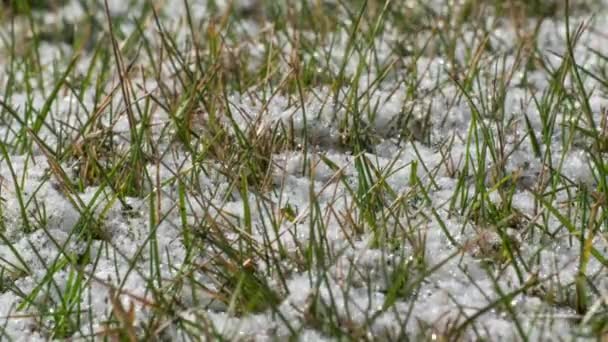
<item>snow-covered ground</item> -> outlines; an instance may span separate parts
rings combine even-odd
[[[32,13],[39,31],[68,28],[93,31],[79,53],[77,62],[54,96],[53,89],[75,54],[74,43],[55,38],[40,39],[36,62],[20,54],[34,43],[26,16],[2,24],[3,51],[0,56],[3,111],[0,115],[1,158],[0,335],[17,340],[124,335],[142,337],[267,340],[295,337],[305,341],[346,338],[391,340],[465,338],[552,340],[594,336],[606,330],[607,243],[605,150],[598,142],[607,137],[606,112],[608,45],[608,3],[574,4],[568,24],[575,45],[571,51],[577,67],[572,67],[563,8],[544,19],[516,13],[516,5],[500,18],[491,14],[467,21],[460,1],[405,2],[403,14],[436,13],[436,23],[422,15],[419,32],[409,31],[392,14],[400,4],[370,1],[359,26],[355,4],[350,15],[339,1],[277,2],[280,9],[303,17],[308,9],[325,9],[340,24],[330,29],[304,26],[300,31],[271,17],[271,6],[255,0],[226,3],[190,0],[190,12],[181,1],[136,2],[109,1],[118,46],[123,47],[123,66],[132,63],[127,90],[136,124],[131,125],[102,6],[84,9],[78,0]],[[122,196],[116,185],[126,173],[112,162],[130,167],[135,145],[146,151],[141,194]],[[227,86],[213,80],[216,64],[197,65],[191,39],[199,39],[201,59],[213,61],[213,29],[222,32],[219,59]],[[235,67],[259,79],[240,90],[229,81]],[[81,178],[95,160],[106,171],[90,184]],[[180,138],[180,126],[192,112],[189,147]],[[54,98],[42,125],[38,122],[49,98]],[[188,90],[203,93],[191,103],[185,101]],[[293,142],[274,147],[268,140],[281,138]],[[171,46],[188,59],[180,61]],[[188,28],[188,13],[197,30]],[[42,72],[28,70],[38,62]],[[137,141],[131,128],[143,132]],[[208,103],[217,104],[213,116]],[[149,5],[158,13],[158,25]]]

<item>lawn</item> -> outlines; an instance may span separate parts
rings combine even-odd
[[[564,340],[608,338],[608,2],[603,0],[164,0],[2,0],[0,8],[0,340],[108,340],[371,341]]]

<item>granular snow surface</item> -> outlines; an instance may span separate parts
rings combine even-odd
[[[448,71],[451,62],[439,52],[416,56],[415,70],[396,62],[395,47],[403,38],[399,28],[387,23],[383,33],[372,40],[374,54],[349,54],[349,31],[337,31],[315,46],[324,54],[331,50],[325,67],[357,81],[337,90],[321,83],[307,90],[303,99],[262,86],[226,94],[226,108],[234,119],[220,118],[223,125],[247,130],[253,121],[260,132],[282,124],[296,134],[297,148],[272,152],[271,185],[260,192],[240,190],[213,160],[205,161],[206,172],[190,173],[188,182],[198,187],[181,198],[176,175],[198,168],[202,162],[164,136],[172,127],[168,109],[157,105],[149,121],[151,139],[159,142],[159,161],[145,165],[149,174],[158,177],[145,186],[147,195],[117,200],[110,187],[88,185],[77,196],[99,219],[103,237],[89,243],[76,232],[83,219],[82,208],[67,195],[40,145],[32,144],[29,155],[12,150],[0,159],[2,234],[0,245],[0,335],[17,340],[49,340],[49,328],[58,323],[54,314],[79,273],[87,279],[77,295],[82,299],[70,310],[80,310],[78,325],[71,337],[101,336],[116,308],[113,293],[127,310],[133,303],[136,327],[151,319],[159,296],[175,301],[173,318],[158,322],[158,333],[168,339],[183,340],[190,321],[228,339],[263,341],[288,338],[295,332],[302,341],[334,340],[321,321],[328,320],[362,339],[438,338],[454,327],[462,327],[464,339],[518,340],[522,329],[530,340],[572,339],[589,331],[574,303],[581,256],[580,237],[570,233],[558,216],[540,208],[534,189],[541,189],[545,172],[560,172],[571,188],[557,190],[551,204],[578,226],[585,218],[571,215],[568,202],[573,192],[598,188],[598,173],[584,138],[571,134],[570,108],[551,108],[557,127],[539,148],[549,161],[536,157],[525,119],[539,138],[546,120],[535,103],[553,84],[549,72],[518,64],[517,30],[534,30],[534,19],[517,29],[507,19],[487,36],[496,58],[481,59],[477,80],[468,86],[473,97],[467,99]],[[223,286],[208,267],[222,251],[212,246],[194,258],[187,252],[183,213],[189,227],[199,227],[212,220],[218,227],[252,227],[249,240],[275,250],[276,255],[257,258],[255,268],[280,295],[275,307],[241,314],[234,312],[229,301],[217,300]],[[492,156],[477,154],[474,140],[486,144],[481,128],[486,125],[496,138],[505,133],[503,150],[511,152],[504,162],[504,174],[517,174],[511,205],[521,220],[501,231],[479,223],[463,210],[476,193],[477,179],[458,178],[465,163],[488,168],[483,182],[489,201],[499,206],[503,200],[497,191]],[[574,48],[575,61],[587,70],[604,70],[608,53],[608,4],[592,4],[596,12],[574,11],[569,26],[588,25]],[[37,90],[28,95],[24,88],[0,99],[21,114],[29,107],[42,108],[56,76],[68,64],[73,48],[65,42],[42,41],[39,48],[46,94]],[[54,131],[58,126],[79,127],[96,100],[93,88],[79,99],[63,86],[39,134],[54,149],[61,141]],[[268,36],[273,23],[245,18],[233,28],[249,58],[250,71],[265,68],[266,48],[257,38],[273,39],[276,51],[289,57],[297,48],[287,35]],[[363,157],[381,173],[386,188],[392,190],[375,227],[364,218],[354,191],[364,183],[358,161]],[[564,17],[546,18],[538,28],[536,47],[550,70],[557,70],[568,52]],[[341,125],[352,112],[343,105],[352,96],[359,96],[362,104],[367,130],[372,138],[360,156],[347,147]],[[499,70],[514,70],[500,109],[509,124],[499,132],[491,117],[477,118],[472,109],[488,106]],[[191,32],[184,26],[186,11],[181,0],[157,6],[165,29],[175,33],[177,47],[188,49]],[[603,312],[602,298],[608,291],[607,269],[593,256],[586,266],[587,281],[594,285],[588,300]],[[50,26],[75,22],[86,13],[77,1],[69,1],[55,9],[36,14]],[[605,120],[606,85],[586,75],[582,78],[596,124]],[[132,144],[127,115],[103,116],[101,121],[123,149]],[[302,256],[303,247],[322,238],[326,264],[309,269],[292,262]],[[454,50],[454,60],[465,63],[482,34],[466,30]],[[139,97],[160,93],[155,80],[136,71],[131,76]],[[20,123],[1,114],[0,134],[7,143],[23,131]],[[110,12],[114,17],[137,12],[143,5],[110,0]],[[204,0],[191,2],[192,20],[204,22],[213,14]],[[84,49],[70,78],[86,75],[94,49]],[[505,255],[503,239],[509,239],[526,266],[515,268]],[[394,284],[401,279],[418,285],[392,299]],[[608,258],[606,238],[599,233],[592,242],[599,255]],[[161,44],[157,27],[150,23],[143,33],[155,44]],[[295,215],[276,226],[272,213],[288,209]],[[120,21],[123,38],[138,29],[132,20]],[[407,110],[414,117],[406,124],[411,136],[403,140],[401,119]],[[124,103],[118,94],[105,111],[124,112]],[[279,249],[286,257],[278,263],[289,272],[279,276],[273,271]],[[177,82],[168,59],[163,62],[162,76]],[[253,11],[256,1],[234,1],[242,11]],[[424,32],[417,38],[420,44],[442,44]],[[60,166],[76,179],[75,162],[63,161]],[[19,70],[14,81],[0,75],[1,82],[24,82],[29,76]],[[3,73],[13,67],[6,51],[0,58]],[[135,63],[136,67],[154,64],[142,51]],[[77,267],[65,260],[89,253],[87,259]],[[22,210],[38,228],[27,232]],[[443,0],[427,4],[438,12],[445,11]],[[107,93],[118,84],[117,76],[103,86]],[[410,93],[411,72],[416,74],[415,98]],[[569,89],[576,89],[571,73],[563,80]],[[11,24],[1,23],[2,36],[10,35]],[[230,5],[215,1],[214,10],[221,12]],[[151,211],[163,219],[151,228]],[[17,21],[18,29],[28,31],[26,21]],[[229,232],[225,241],[237,240],[238,234]],[[99,23],[107,23],[103,11],[98,12]],[[277,68],[288,74],[288,61]],[[309,228],[323,220],[323,230]],[[177,203],[188,202],[184,214]],[[20,203],[18,193],[22,192],[27,203]],[[205,118],[196,130],[205,131]],[[573,98],[568,105],[582,106]],[[362,58],[367,69],[361,74]],[[411,180],[415,172],[419,185]]]

